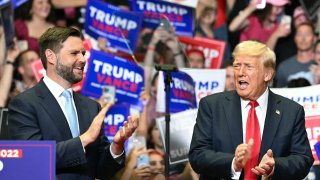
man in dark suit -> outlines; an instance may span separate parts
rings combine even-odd
[[[237,45],[233,53],[234,61],[233,65],[234,69],[234,75],[236,86],[236,91],[225,92],[212,95],[203,98],[200,102],[197,119],[193,134],[189,155],[189,159],[193,169],[200,174],[200,179],[291,179],[302,179],[308,174],[309,170],[313,163],[313,159],[305,128],[304,110],[302,106],[288,99],[273,93],[268,87],[269,82],[273,79],[275,71],[275,55],[273,51],[265,45],[261,43],[253,41],[246,41]]]
[[[85,50],[82,41],[82,35],[78,30],[71,28],[62,28],[57,27],[48,29],[40,38],[40,54],[43,65],[46,70],[46,74],[42,80],[34,87],[17,96],[9,105],[9,128],[12,139],[19,140],[56,140],[56,177],[60,180],[74,180],[101,179],[110,179],[118,170],[124,166],[125,157],[124,152],[124,143],[131,135],[138,125],[138,121],[137,117],[129,117],[127,122],[120,129],[117,133],[111,145],[104,135],[102,125],[105,115],[111,104],[111,102],[101,109],[100,105],[96,102],[72,91],[71,86],[76,83],[82,80],[84,67],[86,62],[84,56]]]

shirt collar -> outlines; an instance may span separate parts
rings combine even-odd
[[[44,82],[50,91],[57,100],[61,95],[65,89],[60,85],[51,79],[47,76],[45,75],[43,79]],[[68,88],[70,89],[66,89],[71,92],[71,96],[73,96],[73,93],[72,88]]]
[[[269,88],[266,88],[265,92],[257,99],[257,101],[259,105],[260,108],[261,106],[261,109],[267,109],[268,100],[269,92]],[[240,97],[241,103],[241,109],[242,111],[247,107],[249,102],[251,101],[249,100],[244,100],[244,99]]]

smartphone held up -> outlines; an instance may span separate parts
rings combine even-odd
[[[105,85],[103,86],[102,87],[102,91],[103,101],[106,103],[111,102],[115,102],[116,90],[115,86]]]

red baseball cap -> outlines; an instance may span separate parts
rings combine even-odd
[[[204,59],[205,59],[205,55],[204,55],[203,51],[195,47],[191,47],[193,48],[187,50],[186,53],[187,57],[188,56],[192,53],[196,53],[200,54],[203,58]]]

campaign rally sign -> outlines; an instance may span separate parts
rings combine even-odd
[[[129,108],[130,108],[128,104],[115,104],[117,105],[113,105],[107,112],[106,116],[104,120],[104,132],[106,137],[112,142],[117,132],[124,123],[124,121],[127,121],[127,117],[129,116]]]
[[[128,53],[133,53],[129,50],[135,50],[142,22],[143,14],[136,12],[131,12],[112,5],[107,3],[96,0],[89,0],[86,7],[86,14],[85,29],[86,33],[96,39],[100,37],[106,38],[108,41],[108,46],[115,49]],[[130,48],[127,47],[127,43],[128,44]]]
[[[185,50],[187,50],[193,48],[197,48],[203,51],[206,59],[205,62],[205,66],[206,68],[210,68],[217,69],[221,67],[226,46],[226,44],[224,41],[220,41],[201,37],[190,38],[186,37],[179,37],[180,43],[184,44]]]
[[[184,68],[180,68],[180,70],[186,73],[191,76],[194,81],[195,85],[195,91],[196,95],[197,105],[199,104],[200,99],[208,95],[220,92],[223,92],[225,87],[226,71],[225,69],[198,69]]]
[[[8,179],[13,180],[30,179],[55,180],[56,154],[55,141],[0,141],[0,179]]]
[[[320,163],[319,159],[316,155],[315,151],[314,146],[318,141],[320,137],[320,85],[315,85],[313,86],[304,87],[298,88],[273,88],[272,91],[283,96],[293,100],[294,101],[302,105],[303,106],[305,111],[306,129],[308,136],[308,137],[312,151],[313,156],[315,160],[313,165],[320,165]]]
[[[182,112],[176,113],[171,116],[170,125],[170,154],[169,158],[170,164],[174,164],[188,161],[188,155],[193,132],[193,129],[196,122],[197,113],[197,109],[193,109],[191,110],[187,110]],[[164,147],[165,149],[165,119],[166,118],[162,117],[156,119],[157,124]]]
[[[158,27],[160,24],[160,19],[165,18],[169,20],[174,27],[177,35],[186,36],[193,36],[193,32],[195,27],[194,16],[195,16],[194,12],[194,8],[189,7],[171,3],[163,1],[138,0],[131,0],[131,10],[138,12],[143,12],[144,16],[143,27],[154,28]]]
[[[82,89],[81,93],[84,95],[99,99],[102,94],[102,88],[104,85],[115,86],[116,90],[115,96],[117,103],[124,102],[131,104],[129,105],[137,106],[136,108],[142,109],[142,106],[139,100],[140,94],[144,85],[144,72],[142,68],[136,64],[120,57],[105,53],[99,51],[91,50],[91,55],[89,61],[87,65],[88,67],[85,79],[84,80]]]
[[[194,8],[196,8],[197,4],[198,6],[198,1],[200,0],[162,0],[165,1],[173,3],[182,5]]]
[[[44,68],[42,64],[41,59],[39,59],[37,60],[32,62],[30,65],[36,80],[38,82],[40,81],[42,77],[46,74],[46,70]]]
[[[193,80],[189,75],[183,72],[179,71],[180,72],[173,72],[172,75],[172,81],[170,89],[170,113],[174,113],[197,107],[195,93],[194,81]],[[158,79],[157,102],[156,107],[157,112],[165,112],[165,99],[166,101],[164,88],[165,87],[164,83],[165,75],[163,72],[160,72],[158,78]]]

